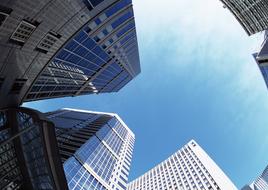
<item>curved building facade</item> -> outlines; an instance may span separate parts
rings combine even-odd
[[[17,0],[13,1],[3,0],[0,5],[0,107],[18,106],[23,102],[50,98],[109,92],[115,92],[119,90],[140,72],[140,68],[137,39],[136,34],[134,17],[131,0],[74,0],[70,1],[62,0]]]
[[[221,1],[233,14],[246,31],[248,35],[251,35],[264,30],[268,29],[268,1],[266,0],[221,0]]]

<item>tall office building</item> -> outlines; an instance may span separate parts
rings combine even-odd
[[[44,117],[44,115],[38,111],[27,108],[11,108],[13,109],[1,110],[0,113],[0,190],[6,190],[21,189],[30,190],[49,189],[58,190],[67,189],[67,184],[59,153],[56,144],[57,144],[54,125]]]
[[[233,14],[244,29],[247,33],[249,35],[251,35],[264,30],[268,29],[268,1],[266,0],[220,0]]]
[[[69,1],[65,0],[1,0],[0,5],[0,90],[0,108],[17,106],[24,102],[50,98],[110,92],[117,92],[140,72],[140,68],[137,39],[136,34],[134,16],[131,0],[73,0]]]
[[[44,114],[27,108],[15,108],[0,112],[0,189],[6,190],[17,189],[25,189],[29,190],[48,189],[58,190],[67,189],[74,190],[78,189],[105,190],[125,190],[127,184],[135,138],[134,134],[116,114],[95,112],[69,109],[64,109]]]
[[[268,166],[267,166],[262,173],[251,185],[247,185],[242,188],[241,190],[267,190],[268,188]]]
[[[170,189],[174,190],[178,189],[179,190],[235,190],[237,189],[228,177],[224,173],[216,164],[198,144],[193,140],[192,140],[182,148],[172,155],[167,159],[159,164],[155,167],[133,181],[128,184],[128,190],[170,190]]]
[[[261,46],[261,50],[257,53],[253,54],[253,56],[255,59],[262,74],[267,87],[268,87],[268,32],[266,31],[264,36],[264,40]]]
[[[115,114],[68,109],[63,109],[53,112],[47,113],[47,118],[55,124],[58,145],[69,189],[76,189],[117,190],[124,190],[128,181],[128,177],[134,145],[135,138],[133,133],[120,118],[119,116]]]
[[[257,190],[267,190],[268,188],[268,166],[267,166],[260,176],[256,179],[254,183],[254,188],[255,186]]]

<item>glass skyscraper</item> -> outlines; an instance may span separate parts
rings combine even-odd
[[[111,190],[122,190],[126,189],[134,144],[135,138],[133,133],[120,118],[118,115],[109,113],[104,113],[70,109],[63,109],[53,112],[47,113],[47,118],[55,124],[58,144],[60,154],[69,189],[73,189],[78,190],[82,189]]]
[[[268,32],[266,31],[264,36],[264,40],[261,46],[260,52],[253,54],[253,56],[255,59],[262,74],[267,87],[268,87]]]
[[[30,190],[47,189],[60,190],[64,189],[77,190],[125,190],[127,185],[135,138],[133,133],[120,118],[117,114],[96,112],[70,109],[63,109],[43,114],[37,111],[26,108],[17,108],[0,111],[0,189],[6,190],[15,189],[25,189]]]
[[[242,188],[242,190],[267,190],[268,188],[268,166],[267,166],[262,173],[251,185],[247,185]]]
[[[4,0],[0,2],[0,72],[0,107],[6,107],[17,106],[24,102],[42,99],[89,94],[94,94],[110,92],[117,92],[137,75],[140,73],[140,65],[136,32],[134,16],[131,0],[74,0],[70,1],[60,0],[32,0],[10,1]]]
[[[251,35],[264,30],[268,29],[268,1],[266,0],[220,0],[233,14],[242,26],[249,36],[250,35]]]
[[[182,148],[165,160],[152,169],[128,184],[128,190],[184,190],[235,190],[237,189],[233,183],[199,145],[193,140],[192,140]]]
[[[0,113],[0,190],[6,190],[21,189],[30,190],[49,189],[58,190],[67,189],[67,185],[63,168],[56,144],[57,144],[54,125],[44,117],[42,113],[28,108],[11,108],[13,109],[1,110]]]

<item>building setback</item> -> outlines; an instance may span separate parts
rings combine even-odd
[[[250,35],[251,35],[264,30],[268,29],[268,1],[266,0],[220,0],[232,13],[236,18],[238,21],[242,26],[249,36]]]
[[[125,190],[128,181],[128,177],[134,145],[135,137],[133,133],[120,118],[117,114],[105,113],[68,109],[63,109],[53,112],[47,113],[47,118],[55,124],[58,145],[69,190],[73,189],[120,190]]]
[[[128,184],[128,190],[169,190],[167,189],[178,190],[235,190],[237,189],[231,181],[217,165],[195,141],[193,139],[182,148],[165,160],[152,169]]]
[[[133,9],[131,0],[74,0],[70,1],[62,0],[17,0],[13,1],[1,0],[0,7],[0,108],[11,107],[17,106],[24,102],[42,99],[89,94],[95,94],[109,92],[117,92],[140,72],[140,67],[137,41]]]
[[[268,166],[267,166],[259,177],[250,185],[246,185],[240,190],[267,190],[268,188]]]

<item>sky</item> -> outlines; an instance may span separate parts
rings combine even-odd
[[[234,183],[239,188],[255,179],[262,171],[268,163],[267,155],[268,141],[268,92],[261,74],[251,54],[258,51],[263,37],[262,33],[249,37],[231,13],[225,9],[219,0],[133,0],[142,72],[133,80],[117,93],[81,96],[73,98],[61,98],[27,103],[23,105],[44,112],[66,107],[80,109],[117,113],[133,131],[136,135],[136,139],[129,179],[130,181],[141,175],[168,157],[193,138],[199,144],[221,168]]]

